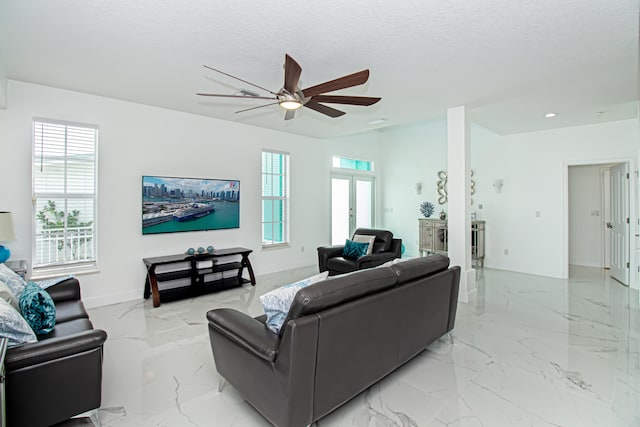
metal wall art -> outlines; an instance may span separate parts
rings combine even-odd
[[[447,187],[448,179],[448,173],[445,171],[439,171],[437,175],[439,179],[437,182],[438,203],[442,205],[443,204],[447,203],[448,199],[448,185]],[[470,194],[473,196],[475,193],[475,181],[471,178],[470,185]],[[470,176],[473,177],[473,170],[470,171]],[[473,205],[473,200],[471,197],[471,205]]]

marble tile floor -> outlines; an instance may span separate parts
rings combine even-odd
[[[442,338],[400,369],[318,422],[319,427],[436,427],[560,426],[565,427],[640,426],[640,317],[637,292],[621,285],[600,269],[573,267],[569,281],[489,269],[477,270],[478,291],[467,304],[459,304],[453,339]],[[165,426],[268,427],[268,423],[228,384],[221,393],[217,391],[219,377],[215,369],[207,331],[206,312],[215,307],[232,307],[254,316],[262,314],[258,296],[276,287],[316,273],[314,267],[257,277],[258,285],[166,304],[154,309],[149,299],[91,309],[90,314],[95,326],[106,330],[109,336],[105,349],[102,407],[99,411],[102,426]],[[91,424],[78,420],[65,426]]]

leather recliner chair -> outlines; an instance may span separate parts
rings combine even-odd
[[[402,240],[393,238],[393,233],[387,230],[360,228],[355,230],[354,235],[371,235],[375,236],[372,253],[355,259],[346,258],[342,256],[344,245],[337,245],[325,246],[317,248],[318,254],[319,272],[329,271],[330,276],[347,273],[363,269],[375,267],[401,256]]]

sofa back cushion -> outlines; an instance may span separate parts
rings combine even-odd
[[[387,267],[378,269],[369,269],[332,277],[299,290],[294,299],[284,323],[285,324],[290,320],[322,311],[327,309],[395,286],[397,281],[397,275]],[[284,332],[285,328],[280,329],[280,336]]]
[[[390,263],[389,267],[397,276],[397,285],[400,286],[405,283],[420,277],[432,275],[435,273],[446,270],[449,266],[450,262],[449,258],[443,255],[438,254],[429,256],[411,259]]]
[[[375,239],[372,251],[374,253],[386,252],[390,250],[393,238],[393,233],[389,231],[376,229],[359,228],[355,230],[354,235],[368,235],[375,236]]]

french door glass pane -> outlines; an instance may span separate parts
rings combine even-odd
[[[349,238],[349,226],[350,192],[350,180],[347,178],[332,178],[332,199],[331,204],[332,214],[332,235],[331,240],[332,244],[343,244],[345,239]]]
[[[360,180],[356,179],[356,221],[355,228],[372,228],[372,181],[366,180]]]

